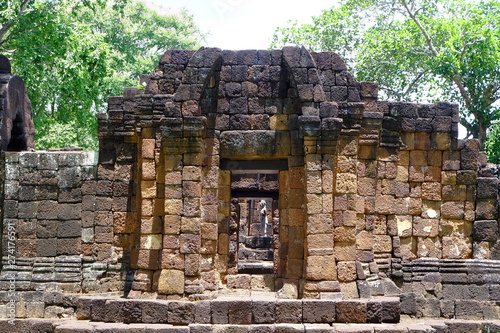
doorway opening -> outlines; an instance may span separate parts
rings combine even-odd
[[[232,205],[235,214],[232,213],[232,218],[236,216],[235,223],[237,226],[237,236],[230,237],[230,241],[237,239],[237,243],[230,244],[230,251],[233,250],[237,256],[237,263],[238,273],[255,274],[272,274],[274,271],[274,265],[275,249],[277,249],[277,238],[279,227],[278,192],[256,193],[243,193],[233,192]],[[277,174],[243,174],[242,177],[263,178],[275,178],[277,184]],[[239,174],[232,177],[239,178]]]
[[[27,150],[27,144],[25,130],[23,122],[20,113],[18,112],[12,124],[10,139],[7,146],[7,151],[22,151]]]
[[[239,167],[231,169],[231,214],[229,232],[229,250],[228,267],[233,267],[241,274],[275,274],[277,270],[277,263],[275,259],[278,258],[280,218],[279,207],[279,171],[287,168],[286,160],[278,160],[274,161],[257,161],[241,163],[233,163]]]

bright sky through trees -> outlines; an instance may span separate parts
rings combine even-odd
[[[297,20],[304,24],[310,22],[312,16],[320,15],[322,10],[327,9],[338,1],[310,0],[306,2],[283,0],[145,0],[145,2],[153,3],[166,9],[170,8],[175,9],[184,8],[194,15],[194,20],[201,30],[209,33],[204,44],[205,46],[218,47],[225,49],[267,49],[271,42],[274,31],[278,27],[286,26],[288,20]]]

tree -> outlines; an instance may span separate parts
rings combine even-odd
[[[437,98],[449,100],[461,104],[461,121],[470,135],[485,142],[487,135],[487,130],[500,115],[497,101],[500,97],[500,2],[496,0],[356,0],[343,0],[339,6],[323,11],[321,15],[313,18],[312,24],[293,23],[291,27],[276,29],[272,47],[288,44],[303,45],[313,50],[328,50],[340,53],[360,80],[378,81],[386,97],[403,101],[414,100],[432,101]]]
[[[485,144],[485,150],[487,153],[489,162],[497,164],[500,164],[500,122],[494,122],[489,129],[488,137]]]
[[[25,14],[27,12],[31,2],[31,0],[16,0],[12,1],[4,0],[0,0],[0,46],[4,44],[7,40],[12,29]]]
[[[5,6],[6,1],[0,0],[0,13],[8,13],[0,19],[0,52],[7,53],[12,60],[13,71],[24,78],[33,107],[36,130],[36,148],[73,145],[91,149],[97,148],[97,126],[96,113],[106,108],[107,96],[120,94],[124,86],[137,86],[139,75],[150,72],[163,53],[169,48],[196,48],[203,37],[189,14],[185,11],[175,14],[160,14],[149,8],[142,2],[134,0],[97,1],[55,0],[9,1],[15,5]],[[56,135],[55,129],[72,133]]]

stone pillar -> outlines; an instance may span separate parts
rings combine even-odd
[[[305,156],[306,181],[307,225],[307,238],[305,279],[313,281],[337,281],[337,275],[335,259],[333,253],[334,238],[333,229],[333,217],[332,219],[333,205],[332,187],[333,181],[333,173],[331,169],[332,165],[328,166],[328,161],[323,159],[321,154],[315,149],[309,148],[312,153]],[[314,294],[321,291],[339,291],[324,289],[325,282],[320,286],[316,283],[306,283],[305,289]],[[325,170],[322,169],[325,164]],[[306,296],[306,290],[304,296]]]
[[[183,173],[182,154],[170,146],[174,142],[163,142],[163,148],[165,163],[165,195],[163,233],[163,246],[161,254],[161,271],[158,286],[158,293],[167,294],[184,294],[184,272],[185,264],[184,255],[180,251],[180,241],[179,237],[181,229],[182,195],[183,195],[182,186]]]
[[[231,211],[231,172],[227,170],[216,170],[219,168],[214,168],[213,173],[218,176],[213,181],[218,185],[218,195],[217,197],[219,204],[217,208],[217,220],[214,222],[209,223],[214,225],[219,228],[216,229],[217,245],[218,272],[223,275],[228,274],[228,267],[227,267],[229,251],[229,227]],[[237,266],[233,273],[237,274]],[[239,256],[237,252],[235,256]]]
[[[356,236],[358,224],[358,212],[357,207],[358,203],[357,188],[357,137],[354,135],[342,135],[339,140],[339,147],[337,159],[335,164],[334,213],[333,223],[334,229],[334,255],[337,262],[338,278],[343,296],[349,298],[358,297],[356,282]]]
[[[279,246],[276,273],[278,277],[286,277],[287,257],[289,242],[288,228],[289,228],[291,220],[290,213],[291,208],[290,207],[290,170],[279,171],[279,177],[278,181],[279,185],[279,207],[280,213],[279,236]]]
[[[339,297],[340,286],[337,280],[337,265],[334,253],[335,246],[334,221],[334,181],[335,175],[334,162],[338,144],[338,137],[342,120],[338,118],[326,117],[321,120],[320,128],[316,127],[316,131],[304,128],[309,134],[317,135],[304,137],[305,166],[306,232],[306,240],[304,257],[306,261],[305,272],[304,297],[317,297],[324,298]],[[329,105],[336,110],[328,115],[337,116],[337,105]]]
[[[204,138],[205,119],[201,117],[192,117],[186,116],[181,120],[172,118],[170,122],[165,126],[163,136],[163,152],[165,161],[164,170],[164,207],[163,242],[161,250],[161,263],[158,275],[157,290],[159,294],[174,295],[194,294],[201,293],[206,289],[215,289],[216,282],[211,275],[215,275],[215,262],[214,257],[216,250],[217,227],[214,218],[214,213],[210,213],[209,203],[214,202],[214,198],[202,199],[202,193],[208,194],[203,188],[203,182],[206,175],[202,169],[203,159],[205,155]]]
[[[304,222],[307,218],[306,209],[304,205],[304,183],[305,179],[304,168],[299,166],[293,166],[289,168],[289,182],[288,215],[287,252],[287,258],[285,278],[292,279],[300,279],[302,276],[303,264],[304,238],[305,226]]]
[[[143,128],[139,142],[138,171],[138,176],[137,183],[139,191],[138,196],[140,212],[140,230],[138,254],[136,268],[138,268],[135,274],[133,289],[147,292],[151,291],[154,272],[159,269],[160,257],[163,242],[162,238],[161,217],[163,209],[161,202],[159,196],[157,177],[157,164],[156,141],[153,137],[151,128]]]
[[[365,109],[359,138],[357,175],[358,179],[357,193],[361,201],[359,209],[364,209],[364,216],[360,217],[359,224],[356,233],[356,253],[358,286],[358,290],[360,297],[370,297],[367,279],[371,279],[376,274],[376,270],[373,265],[374,257],[373,249],[374,245],[374,235],[379,231],[374,229],[380,219],[375,210],[375,201],[377,189],[377,154],[382,123],[383,113],[379,111],[376,104],[371,108]],[[366,84],[362,84],[361,93],[365,92],[366,88]]]

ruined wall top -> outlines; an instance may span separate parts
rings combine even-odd
[[[143,89],[125,88],[123,97],[110,97],[108,113],[100,114],[99,136],[103,138],[122,137],[132,137],[145,127],[165,128],[164,137],[203,135],[204,131],[286,130],[298,130],[301,136],[316,136],[327,133],[333,138],[341,131],[360,132],[360,145],[377,145],[396,148],[406,144],[399,138],[399,133],[447,133],[444,145],[457,147],[459,113],[457,105],[444,102],[433,104],[421,104],[378,100],[378,84],[373,82],[356,82],[341,57],[334,52],[308,52],[305,48],[286,47],[281,50],[248,50],[234,51],[215,48],[202,48],[198,50],[169,50],[162,57],[152,74],[141,76],[140,82]],[[190,122],[191,131],[183,131],[186,122]]]

